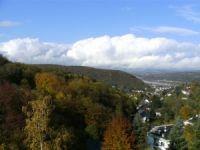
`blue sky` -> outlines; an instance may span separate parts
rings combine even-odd
[[[139,68],[168,69],[177,69],[200,70],[200,5],[199,0],[0,0],[0,53],[12,60],[28,63],[48,63],[70,65],[84,65],[97,67],[116,68],[126,68],[135,69]]]
[[[180,40],[188,41],[199,42],[199,35],[183,36],[173,34],[157,34],[144,30],[140,31],[136,31],[135,28],[145,27],[154,28],[160,26],[165,26],[185,28],[199,32],[200,30],[200,23],[198,23],[188,20],[176,12],[184,6],[190,6],[195,10],[200,10],[200,5],[198,5],[198,1],[186,0],[143,0],[71,0],[0,0],[0,21],[7,21],[18,22],[19,25],[7,28],[0,28],[1,38],[1,42],[9,39],[27,37],[36,37],[42,39],[40,40],[55,42],[73,42],[84,38],[105,35],[120,35],[130,33],[135,33],[135,34],[149,37],[162,36],[173,38]]]

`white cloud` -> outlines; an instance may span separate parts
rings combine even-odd
[[[178,7],[172,7],[177,11],[178,15],[184,18],[189,21],[195,22],[196,23],[200,23],[200,12],[195,10],[194,9],[193,5],[184,5],[186,6]]]
[[[154,28],[153,31],[159,33],[168,33],[173,34],[188,35],[198,35],[199,33],[199,32],[189,29],[177,27],[165,26],[159,26],[161,27]]]
[[[21,25],[19,24],[21,23],[12,21],[6,20],[4,21],[0,21],[0,27],[11,27]]]
[[[6,56],[10,59],[14,61],[29,63],[45,63],[64,64],[68,64],[70,59],[71,58],[67,58],[66,54],[69,46],[64,44],[48,43],[39,41],[39,39],[25,38],[21,39],[16,39],[5,42],[0,44],[0,53],[1,53]]]
[[[132,34],[126,34],[128,35],[117,36],[111,37],[106,35],[99,37],[84,39],[76,42],[69,45],[65,44],[50,43],[42,42],[37,39],[28,38],[11,40],[0,44],[0,53],[2,53],[10,59],[12,60],[29,63],[48,63],[68,65],[82,65],[98,67],[103,67],[127,69],[145,68],[164,69],[200,69],[200,44],[196,44],[183,42],[178,42],[178,41],[166,38],[152,38],[138,37]]]
[[[185,28],[180,27],[168,26],[160,26],[156,27],[139,27],[131,28],[131,31],[135,32],[140,31],[146,31],[155,33],[160,34],[173,34],[177,35],[186,36],[199,35],[200,33],[200,32]]]

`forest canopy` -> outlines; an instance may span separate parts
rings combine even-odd
[[[94,147],[99,148],[103,141],[103,134],[109,122],[117,116],[122,116],[128,120],[131,120],[130,116],[135,113],[136,109],[134,100],[124,93],[117,89],[92,79],[88,77],[74,74],[67,74],[64,72],[55,70],[49,71],[45,71],[42,69],[35,66],[9,62],[7,59],[1,56],[0,61],[1,65],[0,70],[0,144],[3,149],[50,149],[88,149],[88,147]]]

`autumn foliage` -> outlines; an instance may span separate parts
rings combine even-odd
[[[133,149],[134,145],[135,137],[132,131],[132,128],[131,124],[126,118],[122,117],[114,117],[110,123],[108,125],[104,134],[104,139],[103,146],[102,150],[129,150]]]
[[[36,74],[35,78],[36,86],[39,90],[52,94],[57,92],[59,89],[61,85],[61,82],[57,76],[51,73],[47,73],[43,72],[45,73],[40,73]]]
[[[45,150],[84,150],[88,149],[119,150],[146,149],[146,133],[152,125],[156,125],[169,123],[173,123],[176,118],[180,118],[182,122],[193,117],[193,124],[183,128],[178,124],[171,132],[171,138],[177,149],[184,146],[195,150],[200,148],[200,121],[196,119],[200,113],[200,83],[195,83],[191,84],[191,93],[186,99],[182,99],[181,87],[174,90],[171,96],[166,96],[162,93],[163,100],[160,101],[161,97],[150,97],[151,102],[151,121],[147,123],[143,123],[140,115],[136,109],[141,100],[145,98],[145,94],[141,93],[128,94],[115,87],[109,86],[103,83],[79,74],[73,74],[57,67],[54,68],[45,66],[41,67],[34,65],[28,65],[10,62],[5,58],[0,55],[0,149],[13,150],[22,150],[31,149],[36,150],[40,149]],[[158,118],[154,118],[157,111],[163,114]]]

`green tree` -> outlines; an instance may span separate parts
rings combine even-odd
[[[151,99],[152,103],[151,104],[152,109],[154,110],[160,108],[162,105],[162,101],[161,101],[159,96],[155,96],[155,94]]]
[[[171,139],[172,145],[171,149],[176,150],[187,150],[188,148],[187,142],[186,141],[183,135],[183,122],[181,120],[177,120],[176,124],[174,126],[171,130],[169,136],[170,141]]]
[[[193,137],[192,142],[190,149],[193,150],[198,150],[200,147],[200,120],[198,120],[194,125],[193,130],[194,136],[193,134],[194,139]]]
[[[7,58],[3,57],[4,56],[0,54],[0,66],[5,64],[9,62]]]
[[[145,146],[146,141],[147,125],[144,123],[143,123],[141,118],[139,114],[136,114],[134,118],[133,125],[134,123],[134,132],[136,136],[137,137],[135,142],[136,144],[136,148],[139,149],[145,149],[146,145]]]

